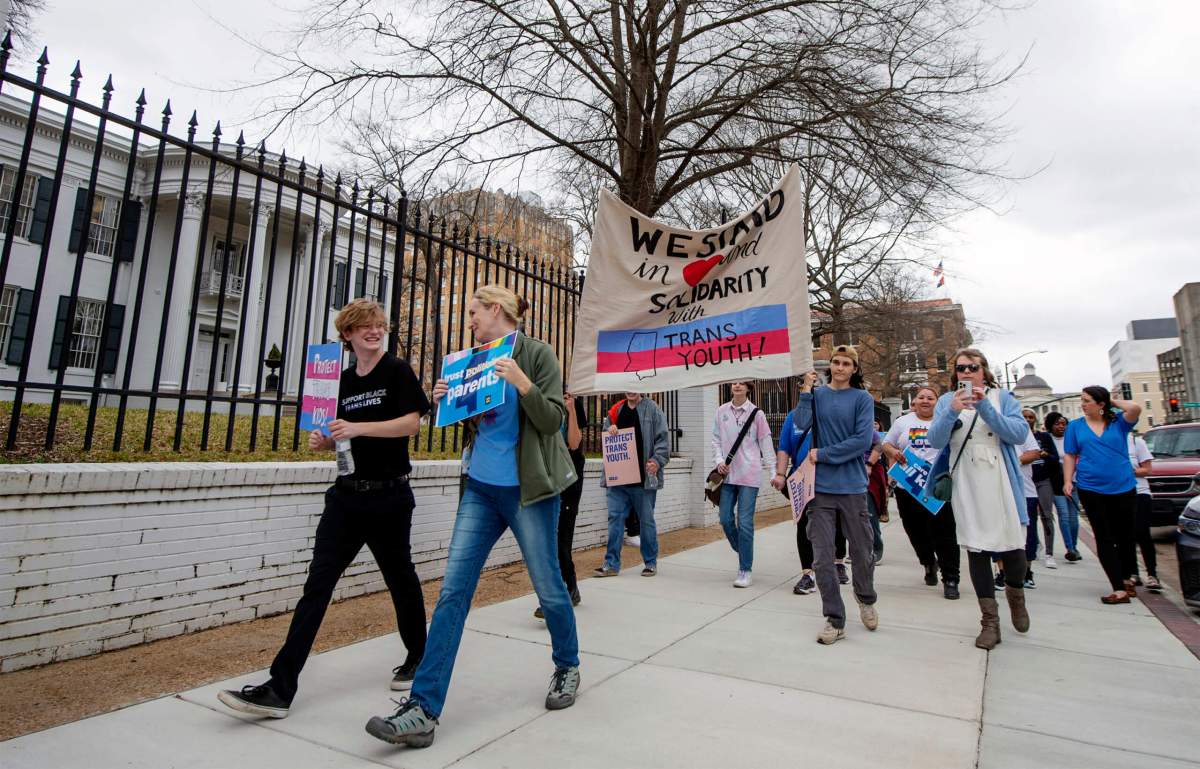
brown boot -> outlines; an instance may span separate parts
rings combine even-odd
[[[1023,589],[1005,585],[1005,593],[1010,609],[1012,625],[1020,633],[1028,632],[1030,625],[1030,618],[1025,606],[1025,597]]]
[[[975,645],[980,649],[991,650],[1001,642],[1000,628],[997,601],[993,598],[979,598],[981,613],[981,632],[975,641]]]

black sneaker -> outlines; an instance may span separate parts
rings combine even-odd
[[[928,586],[936,586],[938,582],[937,565],[931,564],[924,567],[925,572],[924,577],[925,584]]]
[[[417,658],[418,659],[406,661],[404,664],[393,669],[394,676],[391,682],[390,689],[400,691],[407,691],[411,688],[415,673],[421,660]]]
[[[943,583],[943,588],[944,598],[951,600],[956,600],[960,598],[960,594],[957,581],[953,580],[948,580]]]
[[[804,573],[793,588],[794,595],[807,595],[813,593],[816,589],[815,581],[812,575],[808,573]]]
[[[850,577],[848,573],[846,565],[843,563],[836,563],[835,566],[839,583],[843,585],[850,583]]]
[[[1034,579],[1032,571],[1030,571],[1026,574],[1023,585],[1025,589],[1036,589],[1036,585]]]
[[[997,572],[994,579],[994,584],[996,589],[1003,589],[1005,585],[1005,581],[1003,572]]]
[[[570,595],[571,601],[573,606],[578,606],[581,602],[581,596],[578,588],[577,588],[570,591]]]
[[[271,685],[267,683],[262,685],[252,685],[244,686],[240,691],[234,690],[222,690],[217,695],[220,702],[236,711],[256,716],[281,719],[288,716],[291,702],[280,698]]]

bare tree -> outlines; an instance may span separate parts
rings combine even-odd
[[[13,39],[14,44],[21,46],[27,45],[32,38],[33,26],[32,22],[34,17],[46,9],[46,0],[8,0],[6,4],[8,9],[5,24]]]
[[[788,148],[801,139],[858,176],[874,193],[911,210],[945,199],[977,202],[983,194],[978,183],[994,176],[983,155],[1003,135],[985,100],[1013,74],[982,55],[970,38],[991,0],[607,0],[434,0],[396,4],[372,0],[320,0],[310,11],[295,42],[277,56],[282,65],[273,106],[281,120],[300,115],[317,122],[336,115],[365,127],[356,150],[417,188],[447,186],[438,176],[468,168],[480,174],[522,163],[514,172],[576,182],[563,205],[583,220],[595,185],[609,186],[634,208],[653,216],[682,194],[707,182],[711,191],[736,172],[764,164],[792,162]]]

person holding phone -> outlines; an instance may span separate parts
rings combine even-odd
[[[1020,404],[1012,394],[999,388],[983,353],[976,348],[963,348],[955,353],[951,382],[953,390],[938,398],[928,435],[930,445],[940,451],[925,489],[930,494],[939,476],[948,472],[952,475],[952,504],[958,543],[968,549],[968,571],[981,609],[981,631],[974,644],[980,649],[993,649],[1001,639],[992,568],[993,555],[1004,564],[1005,592],[1013,626],[1019,632],[1028,632],[1030,621],[1025,604],[1024,577],[1029,567],[1024,550],[1029,522],[1018,450],[1031,431],[1022,416]]]

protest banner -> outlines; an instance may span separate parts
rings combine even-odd
[[[495,372],[495,361],[502,357],[512,357],[517,333],[515,331],[488,343],[449,354],[443,357],[441,376],[448,383],[449,391],[439,404],[434,426],[444,427],[476,415],[484,413],[505,403],[505,384]]]
[[[342,345],[338,342],[326,344],[312,344],[307,347],[304,388],[300,419],[300,429],[307,431],[318,431],[329,436],[328,422],[336,418],[341,368]]]
[[[575,393],[661,391],[741,379],[782,378],[812,369],[812,350],[800,173],[795,165],[758,206],[719,227],[693,231],[656,221],[627,206],[606,190],[601,191],[568,382]]]
[[[797,523],[802,515],[806,506],[815,497],[815,475],[816,467],[812,462],[804,460],[786,480],[789,498],[791,505],[793,522]]]
[[[605,432],[602,437],[602,448],[606,486],[621,486],[641,483],[641,473],[636,443],[635,428],[630,427],[617,430],[615,436]]]
[[[888,472],[889,477],[894,479],[898,488],[902,489],[933,514],[937,514],[944,505],[943,501],[925,494],[924,489],[931,471],[931,464],[923,459],[906,446],[904,453],[906,464],[893,463]]]

